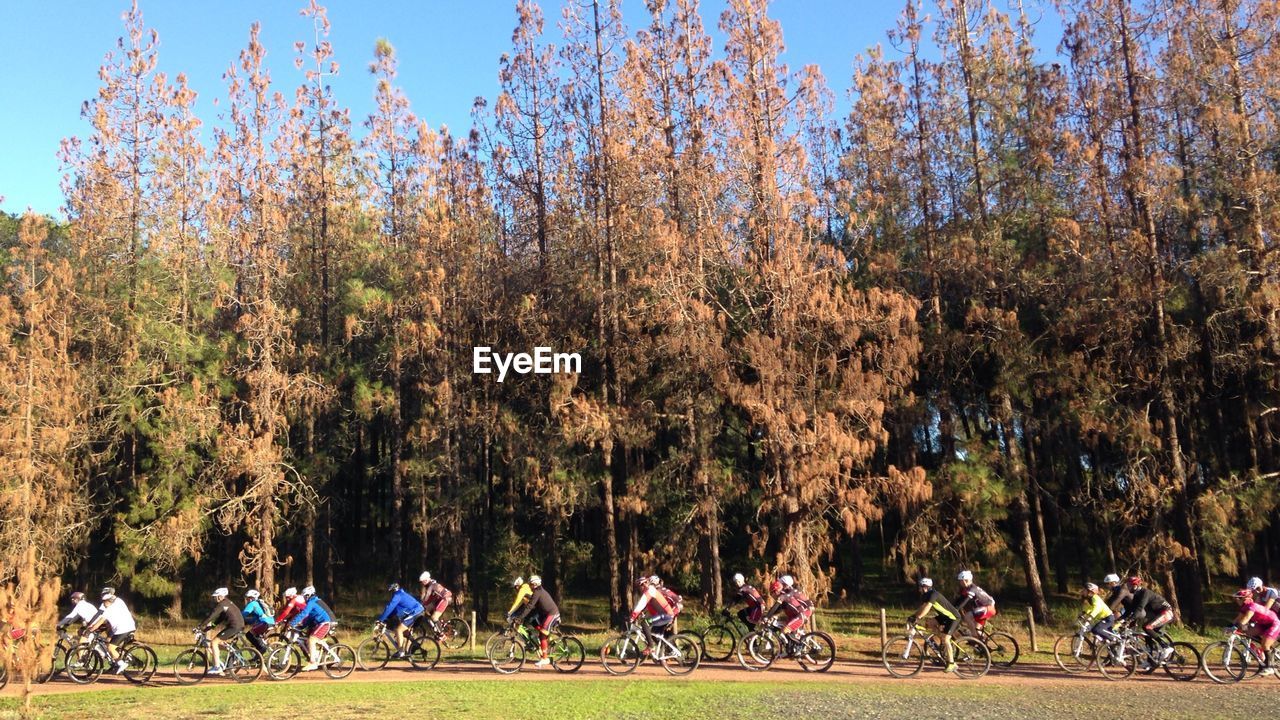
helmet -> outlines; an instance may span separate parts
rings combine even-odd
[[[1261,589],[1263,586],[1263,581],[1258,577],[1251,577],[1246,584],[1246,588],[1251,591],[1255,591]]]
[[[104,600],[108,596],[114,596],[116,592],[115,588],[110,586],[105,586],[100,590],[100,595]]]
[[[79,591],[73,591],[70,596],[70,600],[73,602],[79,602],[83,600],[85,596],[83,592]]]
[[[795,582],[793,577],[788,574],[783,574],[779,579],[783,585],[789,588],[794,587]]]
[[[775,596],[781,593],[784,588],[784,585],[781,580],[774,579],[770,586],[770,594]]]
[[[529,579],[529,584],[533,587],[540,587],[542,583],[542,578],[538,575],[531,575]]]
[[[1234,593],[1234,597],[1238,599],[1252,599],[1253,593],[1250,589],[1244,588],[1239,590]]]
[[[260,597],[259,591],[255,589],[250,589],[245,592],[245,597],[249,599],[256,599]]]
[[[387,585],[387,592],[394,593],[400,590],[400,585],[394,582]]]
[[[1096,592],[1100,589],[1095,583],[1089,582],[1085,584],[1085,590],[1091,593]]]
[[[289,598],[295,597],[298,593],[296,587],[290,587],[283,591],[283,597]]]
[[[662,582],[659,576],[655,575],[651,575],[648,579],[649,584],[656,586],[661,586]]]
[[[1134,575],[1127,578],[1126,583],[1134,587],[1140,587],[1143,581],[1139,575]]]
[[[518,576],[513,580],[512,585],[517,588],[524,584],[525,580],[522,576]]]
[[[116,595],[108,593],[103,595],[101,599],[103,603],[111,602],[117,599]]]
[[[431,574],[427,571],[423,571],[420,575],[418,579],[420,583],[429,583],[432,579]]]
[[[1120,581],[1120,577],[1114,573],[1110,573],[1103,578],[1103,582],[1107,584],[1118,584]]]
[[[732,578],[735,587],[741,587],[745,584],[745,580],[744,576],[740,573],[735,573]]]
[[[931,578],[925,577],[918,580],[918,586],[921,588],[932,588],[934,583]]]
[[[313,596],[316,594],[316,590],[314,586],[308,585],[302,589],[301,593],[305,599]]]
[[[649,585],[649,578],[644,576],[638,578],[636,582],[636,586],[643,589]]]
[[[969,570],[963,570],[957,575],[957,580],[962,582],[966,581],[971,582],[973,581],[973,573]]]
[[[228,597],[227,596],[229,593],[228,589],[224,587],[219,587],[212,592],[212,597],[216,599]]]

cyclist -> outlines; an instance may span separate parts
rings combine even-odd
[[[107,645],[109,656],[116,661],[115,673],[119,674],[127,668],[127,660],[118,657],[118,647],[129,641],[136,631],[136,622],[125,602],[116,596],[114,587],[105,587],[101,594],[102,603],[93,620],[83,628],[83,632],[93,632],[105,627],[109,634]]]
[[[742,602],[745,606],[737,612],[737,616],[750,630],[754,630],[762,618],[764,611],[764,599],[760,592],[753,586],[747,583],[744,576],[740,573],[735,573],[732,580],[737,593],[729,604],[730,608]]]
[[[453,594],[445,587],[431,576],[429,572],[425,571],[418,577],[421,586],[420,599],[426,611],[430,612],[433,625],[438,622],[444,611],[453,599]]]
[[[79,623],[83,628],[93,621],[98,611],[93,605],[85,600],[85,593],[76,591],[70,594],[71,611],[57,623],[57,630],[65,630],[68,626]]]
[[[336,614],[332,609],[323,599],[318,597],[314,586],[308,585],[301,592],[304,599],[309,602],[313,599],[330,618],[333,625],[337,626],[337,619]]]
[[[956,671],[951,641],[951,637],[958,623],[959,612],[945,597],[942,593],[935,589],[933,581],[926,577],[919,580],[918,587],[921,603],[916,612],[907,620],[912,627],[931,612],[936,626],[934,637],[944,649],[945,671],[949,673]]]
[[[800,629],[808,618],[812,615],[813,603],[799,588],[795,587],[794,582],[789,587],[780,579],[776,579],[771,583],[770,592],[775,601],[774,606],[765,614],[765,619],[771,618],[780,613],[785,614],[787,621],[784,626],[784,632],[795,639]]]
[[[208,634],[213,654],[213,666],[207,672],[213,675],[221,675],[225,669],[221,660],[220,651],[223,645],[228,645],[245,630],[245,621],[240,609],[228,600],[229,589],[222,587],[216,589],[212,594],[215,606],[200,628],[202,632]],[[212,634],[212,629],[220,623],[221,629],[216,635]]]
[[[1113,572],[1104,576],[1103,585],[1108,589],[1108,595],[1105,601],[1112,613],[1118,626],[1121,621],[1121,617],[1126,606],[1132,598],[1132,592],[1126,584],[1121,582],[1120,577]]]
[[[266,605],[261,599],[259,591],[255,589],[248,589],[245,594],[246,603],[241,612],[245,624],[249,631],[246,636],[254,647],[265,656],[269,648],[264,637],[277,622]]]
[[[1274,610],[1277,599],[1280,599],[1280,591],[1274,588],[1265,586],[1260,577],[1252,577],[1247,582],[1246,589],[1252,592],[1256,603],[1269,610]]]
[[[289,623],[291,627],[309,631],[307,642],[309,656],[307,665],[303,667],[301,671],[313,671],[319,669],[319,648],[332,627],[333,617],[327,610],[327,606],[316,596],[313,587],[304,588],[303,595],[307,598],[306,603],[301,612],[297,613]]]
[[[1119,635],[1111,630],[1115,617],[1111,609],[1100,595],[1100,588],[1095,584],[1090,582],[1085,584],[1082,594],[1082,610],[1079,620],[1087,625],[1084,632],[1090,632],[1105,642],[1113,642],[1119,639]],[[1123,648],[1117,659],[1120,663],[1124,663]]]
[[[670,602],[666,595],[654,580],[657,576],[639,578],[636,583],[640,596],[630,615],[630,620],[634,622],[642,612],[648,612],[649,622],[646,627],[646,639],[651,641],[651,634],[665,635],[666,630],[674,620],[678,612],[677,608]]]
[[[1271,666],[1272,650],[1280,636],[1280,618],[1275,611],[1265,607],[1256,600],[1255,591],[1245,587],[1234,594],[1239,607],[1239,613],[1228,630],[1234,631],[1241,628],[1247,628],[1246,632],[1253,637],[1259,639],[1263,647],[1265,662],[1262,675],[1275,675],[1275,668]]]
[[[507,622],[509,623],[514,620],[517,612],[523,609],[525,604],[533,593],[532,587],[522,576],[518,576],[513,580],[512,585],[516,590],[516,595],[506,615]]]
[[[677,616],[683,611],[683,599],[681,595],[670,588],[667,587],[658,575],[653,575],[649,577],[650,584],[655,586],[661,592],[668,602],[675,610],[674,615]]]
[[[992,596],[974,583],[972,571],[965,569],[958,574],[957,579],[960,584],[959,594],[953,602],[960,614],[962,620],[970,632],[976,634],[979,628],[997,614],[995,602]]]
[[[275,624],[283,624],[292,619],[306,607],[306,599],[300,595],[295,587],[289,587],[284,591],[281,606],[275,617]]]
[[[396,637],[396,652],[393,657],[404,658],[404,639],[405,633],[424,612],[424,606],[409,593],[402,589],[398,583],[392,583],[387,586],[387,592],[391,593],[391,597],[377,621],[381,625],[390,621]]]
[[[1162,630],[1174,617],[1172,606],[1157,592],[1144,586],[1140,576],[1134,575],[1125,580],[1133,595],[1126,604],[1121,619],[1130,621],[1135,625],[1139,625],[1144,629],[1144,634],[1162,648],[1160,660],[1166,660],[1173,652],[1172,646]]]
[[[527,617],[533,617],[535,626],[539,632],[540,650],[539,660],[535,663],[535,667],[544,667],[550,663],[548,656],[548,641],[551,628],[560,620],[560,614],[557,605],[548,592],[542,585],[542,581],[539,575],[532,575],[528,581],[532,589],[532,593],[517,621],[524,622]]]

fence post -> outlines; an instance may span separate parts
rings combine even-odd
[[[1031,648],[1033,652],[1039,652],[1036,627],[1034,615],[1032,607],[1028,606],[1026,608],[1027,619],[1029,630]]]
[[[882,647],[887,644],[888,637],[887,636],[887,627],[886,612],[884,608],[879,608],[879,624],[881,644]]]
[[[471,613],[471,629],[469,642],[470,646],[470,652],[474,653],[475,647],[475,637],[478,630],[476,623],[477,621],[477,614],[474,609]]]

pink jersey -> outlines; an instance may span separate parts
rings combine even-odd
[[[1252,622],[1260,627],[1275,628],[1280,621],[1275,611],[1268,609],[1262,605],[1252,601],[1248,601],[1242,607],[1242,613],[1252,612]]]

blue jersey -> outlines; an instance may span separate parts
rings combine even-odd
[[[325,610],[322,604],[317,596],[312,596],[303,609],[289,624],[293,627],[297,627],[305,625],[310,626],[317,626],[322,624],[331,622],[332,618]]]
[[[254,599],[244,606],[242,613],[246,626],[252,626],[264,623],[268,625],[275,625],[274,617],[269,613],[258,599]]]
[[[402,619],[409,616],[421,614],[424,609],[423,605],[414,597],[403,589],[398,589],[392,596],[378,620],[384,623],[391,617]]]

